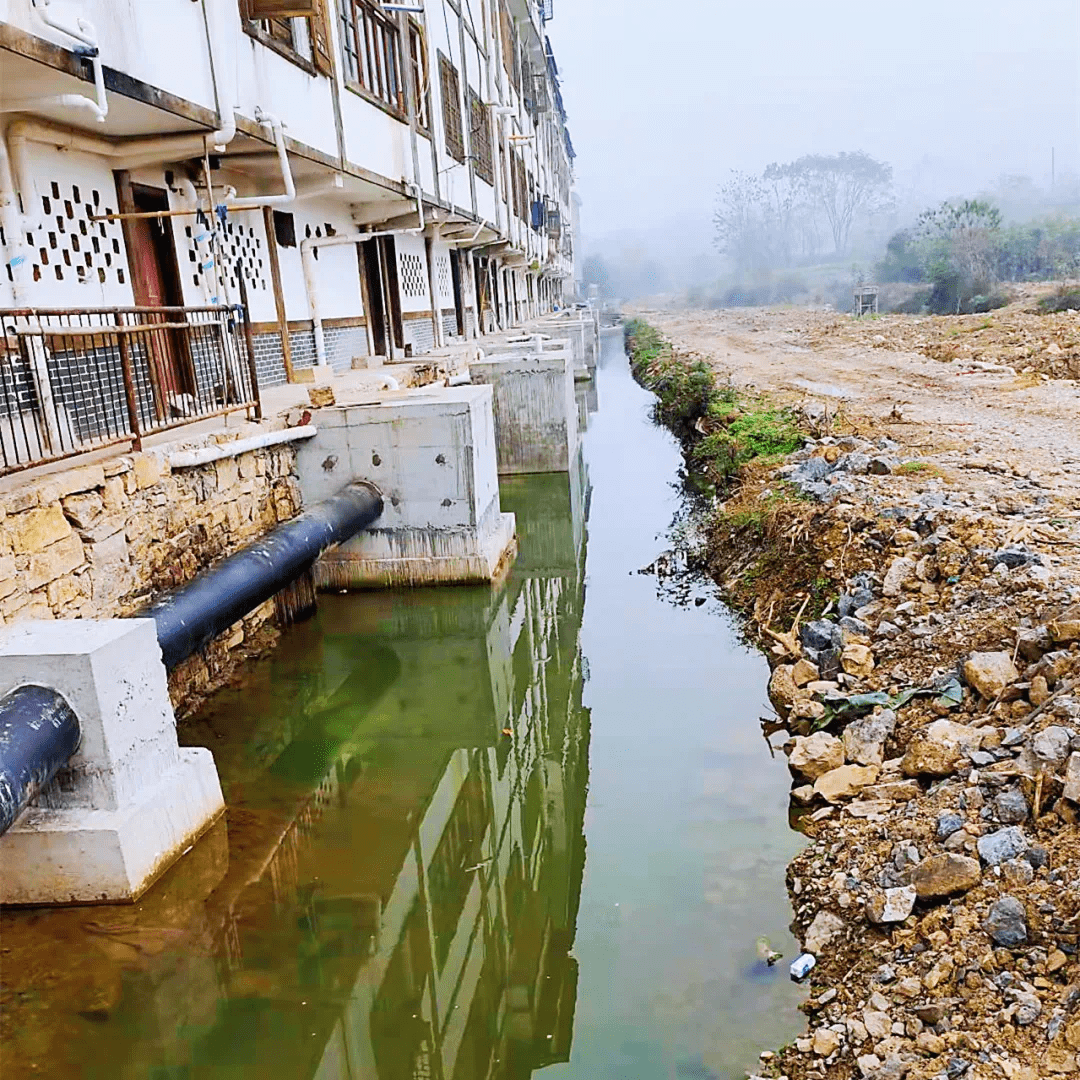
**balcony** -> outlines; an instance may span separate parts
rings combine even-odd
[[[253,353],[242,306],[81,309],[0,309],[0,475],[126,442],[137,450],[146,436],[243,409],[258,417],[261,413]]]

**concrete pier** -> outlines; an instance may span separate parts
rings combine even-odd
[[[212,752],[179,745],[153,619],[20,622],[0,633],[0,696],[26,683],[54,688],[68,703],[80,721],[81,744],[67,766],[0,840],[0,904],[57,904],[135,901],[225,810]]]
[[[473,383],[491,385],[494,391],[494,418],[499,475],[568,471],[576,454],[578,443],[573,364],[564,350],[528,355],[508,355],[473,363],[470,368]]]
[[[516,548],[514,516],[500,511],[492,387],[467,385],[386,395],[380,400],[322,409],[312,415],[319,434],[301,447],[296,461],[305,504],[318,503],[350,480],[366,480],[378,486],[386,502],[383,514],[371,529],[324,555],[315,566],[316,585],[327,589],[492,581],[507,568]]]

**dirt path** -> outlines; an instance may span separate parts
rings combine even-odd
[[[1080,488],[1080,384],[1072,380],[1042,379],[1036,371],[1018,375],[1018,369],[1001,370],[1009,356],[967,360],[964,356],[950,362],[931,358],[917,348],[934,348],[948,333],[971,325],[974,333],[988,320],[980,316],[959,320],[895,316],[859,323],[834,313],[785,308],[712,311],[642,311],[679,349],[702,356],[737,383],[786,392],[796,399],[810,398],[880,422],[892,437],[924,453],[972,452],[1032,474],[1057,493]],[[1031,320],[1020,305],[994,316],[999,336],[1015,330],[1014,324]],[[997,371],[980,370],[980,365],[998,367]]]

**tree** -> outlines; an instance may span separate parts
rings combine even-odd
[[[715,234],[715,245],[720,252],[729,256],[740,275],[769,265],[771,259],[767,224],[768,196],[762,181],[751,175],[732,169],[731,178],[719,190],[714,214]]]
[[[846,252],[852,226],[858,214],[879,212],[891,205],[892,166],[876,160],[861,150],[828,155],[805,155],[788,167],[797,175],[828,222],[837,255]]]
[[[957,204],[947,201],[920,214],[915,229],[921,240],[926,276],[933,284],[929,307],[939,313],[954,311],[958,313],[974,298],[988,295],[996,283],[1000,241],[1001,213],[994,205],[985,200],[969,199]]]

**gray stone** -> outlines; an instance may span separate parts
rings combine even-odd
[[[920,861],[920,855],[915,843],[909,840],[904,840],[895,845],[892,856],[894,866],[898,871],[902,872],[910,867],[917,866]]]
[[[876,713],[852,722],[844,729],[843,736],[844,754],[848,761],[863,765],[882,764],[884,757],[884,744],[896,727],[896,715],[892,710],[883,709]]]
[[[873,475],[889,475],[892,471],[893,467],[893,463],[891,459],[881,456],[877,456],[871,459],[867,471]]]
[[[840,618],[839,625],[842,631],[850,635],[858,635],[864,637],[870,637],[872,632],[870,626],[866,623],[859,619],[848,615],[846,615]]]
[[[800,640],[805,647],[816,650],[843,649],[843,635],[837,624],[825,619],[818,619],[803,624],[800,633]]]
[[[1022,903],[1014,897],[1007,895],[994,902],[983,927],[996,944],[1006,947],[1011,947],[1025,943],[1028,935],[1025,909]]]
[[[1020,824],[1027,820],[1029,813],[1029,809],[1027,801],[1019,790],[1013,788],[1001,792],[993,799],[993,806],[999,821],[1008,824]]]
[[[1030,846],[1027,839],[1019,827],[1012,825],[981,837],[977,842],[977,850],[982,861],[989,866],[999,865],[1007,860],[1024,855]]]
[[[861,587],[842,594],[839,599],[837,611],[841,618],[851,616],[854,612],[873,601],[874,595],[871,589],[866,587]]]
[[[964,822],[960,815],[952,811],[943,811],[938,815],[936,831],[939,841],[944,841],[963,827]]]
[[[1069,753],[1070,736],[1068,731],[1062,727],[1053,725],[1044,729],[1034,736],[1032,743],[1032,750],[1039,759],[1053,765],[1059,765],[1065,761]]]
[[[1042,625],[1021,632],[1018,636],[1018,649],[1019,655],[1030,663],[1037,662],[1043,654],[1052,650],[1054,644],[1048,626]]]

